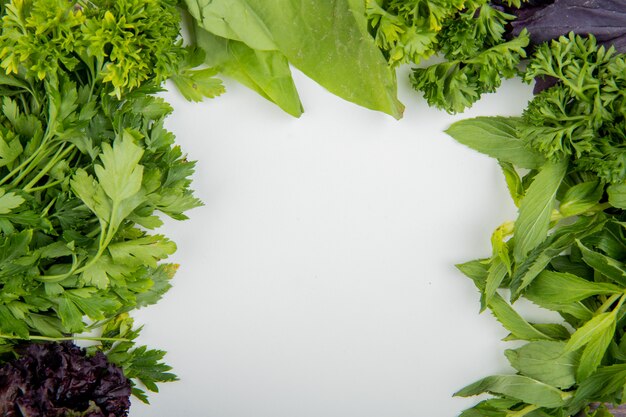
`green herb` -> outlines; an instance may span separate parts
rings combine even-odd
[[[460,270],[474,281],[480,291],[482,308],[488,308],[510,333],[508,339],[526,341],[520,348],[507,350],[506,355],[517,374],[489,376],[457,392],[460,397],[490,392],[495,398],[481,402],[463,413],[465,417],[489,415],[507,417],[570,416],[582,411],[592,402],[624,403],[626,336],[624,329],[626,292],[626,215],[623,210],[624,194],[623,154],[624,122],[624,56],[597,46],[593,37],[583,38],[572,34],[539,47],[532,57],[524,75],[527,81],[539,76],[555,77],[558,83],[533,98],[522,118],[484,117],[457,122],[447,132],[458,141],[474,149],[497,158],[501,165],[512,197],[519,209],[518,219],[499,228],[492,237],[492,257],[459,265]],[[524,297],[540,307],[560,313],[562,322],[532,324],[515,311],[513,301]],[[602,406],[590,416],[611,415]],[[509,289],[511,303],[504,299],[499,289]]]
[[[203,59],[180,45],[180,17],[175,1],[153,0],[79,1],[70,3],[63,0],[16,0],[4,3],[0,37],[0,175],[0,343],[2,351],[11,351],[14,344],[24,340],[66,340],[96,329],[135,308],[155,303],[168,288],[176,266],[159,263],[176,250],[175,244],[163,236],[151,232],[162,224],[161,215],[184,220],[186,211],[201,204],[189,188],[194,166],[174,143],[174,136],[163,128],[164,119],[173,109],[157,96],[163,81],[171,76],[186,96],[197,101],[201,95],[214,96],[224,91],[210,70],[194,70],[190,67]],[[135,371],[143,359],[156,365],[163,356],[138,348],[132,351],[132,359],[117,361]],[[154,382],[172,379],[164,374],[147,375],[136,371],[128,373],[154,391]],[[123,340],[126,334],[111,336]],[[130,344],[121,346],[130,353]]]

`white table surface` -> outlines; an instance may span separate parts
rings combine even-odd
[[[161,385],[161,392],[150,396],[152,405],[133,404],[130,417],[453,417],[479,400],[452,398],[452,392],[490,373],[510,372],[502,351],[510,345],[499,340],[507,334],[488,312],[479,316],[478,294],[470,280],[458,273],[453,264],[490,255],[490,232],[502,222],[514,218],[515,212],[496,162],[456,143],[442,131],[455,120],[480,115],[519,115],[531,95],[531,87],[518,81],[506,82],[497,94],[487,95],[466,114],[453,116],[431,108],[409,87],[405,70],[400,76],[400,99],[408,106],[403,121],[340,100],[299,73],[294,74],[306,111],[300,119],[292,118],[242,86],[227,81],[227,94],[203,103],[186,103],[175,91],[164,95],[176,110],[167,123],[190,158],[198,161],[194,187],[206,206],[191,211],[188,222],[170,222],[161,231],[176,241],[180,250],[171,259],[181,265],[172,289],[160,303],[136,313],[139,322],[146,323],[141,342],[168,351],[167,359],[182,381]]]

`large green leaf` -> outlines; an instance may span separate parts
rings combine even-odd
[[[303,110],[297,90],[293,81],[288,61],[282,53],[274,50],[266,51],[254,49],[242,42],[217,36],[200,27],[196,27],[196,41],[199,47],[207,51],[206,62],[210,67],[216,68],[222,73],[234,79],[253,90],[263,97],[275,103],[286,112],[296,117],[300,116]]]
[[[542,166],[545,161],[541,155],[525,147],[524,142],[517,137],[516,126],[519,122],[519,118],[495,117],[479,117],[471,119],[462,120],[451,125],[445,132],[459,142],[477,151],[522,168],[534,169]]]
[[[543,300],[547,303],[557,303],[568,304],[583,300],[594,295],[605,295],[618,294],[622,292],[620,287],[607,283],[600,283],[592,282],[568,273],[563,273],[545,270],[541,272],[528,288],[525,295],[534,300],[539,299]]]
[[[204,29],[223,37],[243,42],[253,49],[264,50],[279,50],[290,63],[333,93],[347,100],[368,108],[385,112],[397,118],[402,117],[403,107],[396,97],[397,89],[395,75],[367,31],[365,13],[358,13],[354,10],[365,7],[353,0],[314,1],[310,0],[267,0],[263,1],[241,0],[186,0],[189,11]]]
[[[576,352],[562,353],[566,342],[558,341],[534,341],[516,349],[511,349],[504,352],[512,366],[525,376],[538,380],[545,383],[563,389],[567,389],[576,383],[576,366],[580,355]]]
[[[466,387],[454,394],[456,396],[461,396],[465,397],[487,393],[491,393],[503,395],[510,398],[518,399],[526,403],[544,407],[555,408],[564,405],[564,401],[562,397],[562,392],[554,387],[534,379],[519,375],[496,375],[484,378]]]
[[[549,229],[553,209],[554,209],[557,191],[565,175],[567,168],[567,161],[546,163],[535,177],[520,205],[519,216],[515,224],[515,238],[514,257],[517,262],[522,261],[529,252],[545,240]]]

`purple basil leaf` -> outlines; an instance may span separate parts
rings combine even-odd
[[[518,17],[512,24],[512,35],[517,36],[525,27],[529,31],[532,44],[539,44],[566,35],[570,32],[580,35],[594,34],[599,44],[608,46],[613,45],[619,52],[626,53],[626,0],[554,0],[553,4],[541,5],[534,7],[527,7],[510,11]]]
[[[100,352],[90,357],[85,355],[84,350],[68,342],[59,344],[55,343],[30,344],[20,350],[20,357],[0,367],[0,415],[4,417],[54,417],[79,413],[87,417],[126,417],[130,404],[129,398],[131,391],[130,383],[121,369],[109,363],[105,355]]]

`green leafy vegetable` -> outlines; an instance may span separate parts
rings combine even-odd
[[[131,310],[154,303],[167,291],[176,266],[161,263],[177,248],[168,238],[150,231],[161,225],[160,216],[185,219],[185,211],[200,205],[189,186],[194,166],[174,143],[174,136],[163,128],[164,119],[173,109],[155,95],[169,77],[191,101],[223,92],[213,69],[193,69],[203,61],[202,53],[182,46],[180,36],[180,15],[175,2],[164,0],[134,0],[98,1],[16,0],[3,3],[0,43],[0,231],[0,351],[9,353],[19,341],[64,340],[83,337],[82,332],[95,332],[94,339],[116,341],[106,349],[126,371],[127,376],[138,380],[151,390],[156,390],[155,383],[174,379],[162,362],[163,352],[131,347],[137,331],[129,333],[130,324],[118,324]],[[113,333],[112,322],[120,325]]]
[[[221,48],[206,50],[208,63],[218,61],[226,71],[272,100],[276,101],[293,114],[299,114],[287,67],[283,58],[334,94],[368,108],[385,112],[397,118],[402,117],[403,107],[396,97],[396,87],[395,75],[387,66],[384,58],[367,32],[364,6],[361,1],[335,0],[328,2],[304,2],[293,0],[273,0],[260,3],[246,0],[186,0],[186,6],[201,28],[219,37],[237,42],[224,44]],[[199,31],[197,44],[207,47],[206,35]],[[270,86],[272,79],[280,79],[280,85]],[[249,49],[262,52],[257,54]]]

